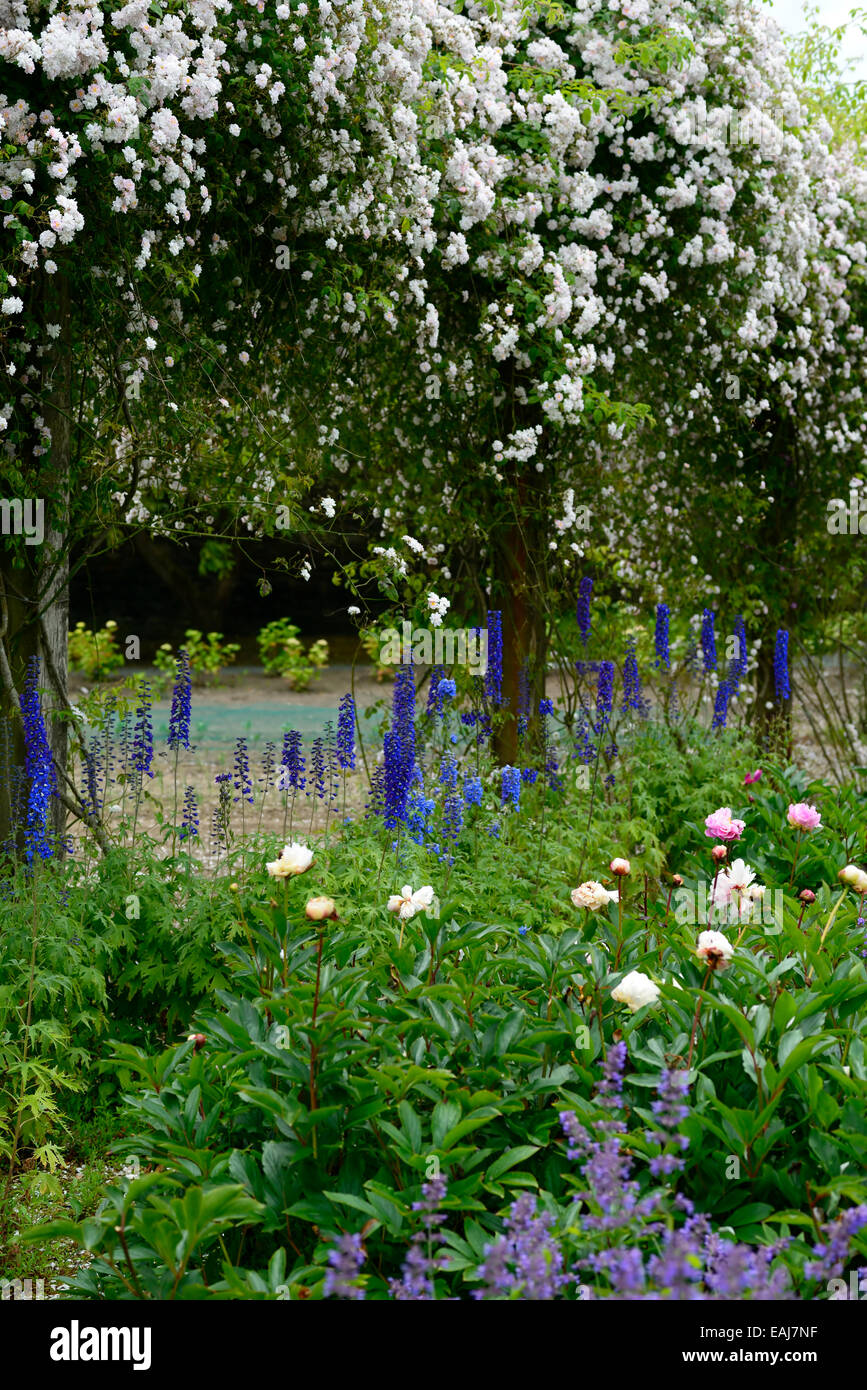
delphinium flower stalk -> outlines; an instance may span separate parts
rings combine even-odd
[[[132,841],[134,849],[135,844],[137,820],[143,787],[143,775],[153,778],[152,766],[154,742],[153,732],[151,688],[149,682],[143,681],[139,685],[139,703],[136,710],[136,718],[132,748],[132,768],[135,782],[136,800],[133,823]]]
[[[323,789],[326,815],[325,828],[325,838],[327,843],[330,818],[332,811],[337,805],[338,789],[338,779],[337,775],[338,765],[335,727],[333,721],[326,721],[324,735],[324,785]]]
[[[503,656],[502,623],[502,612],[498,610],[492,611],[488,610],[487,615],[487,668],[484,678],[484,689],[486,697],[492,706],[499,707],[502,702]]]
[[[168,747],[174,751],[174,770],[173,783],[174,795],[172,827],[172,855],[175,851],[175,828],[178,812],[178,766],[180,747],[189,750],[190,746],[191,674],[189,657],[186,649],[182,648],[178,651],[175,661],[176,668],[172,696],[167,743]]]
[[[431,670],[429,678],[426,707],[426,713],[429,718],[442,714],[442,704],[438,692],[440,682],[445,676],[445,668],[440,665],[434,665]]]
[[[240,735],[235,742],[233,783],[235,794],[233,799],[235,804],[240,803],[241,809],[242,863],[246,852],[246,804],[254,804],[253,786],[249,768],[249,759],[247,739]]]
[[[398,830],[398,844],[400,828],[405,820],[407,799],[415,763],[416,735],[414,717],[415,693],[413,666],[407,664],[396,667],[393,690],[391,726],[384,739],[384,787],[385,793],[384,822],[387,830]]]
[[[231,838],[232,774],[228,773],[217,774],[215,780],[219,794],[218,805],[214,814],[214,821],[217,843],[220,848],[224,848],[228,857],[230,850]]]
[[[776,634],[773,664],[775,695],[775,699],[778,704],[782,704],[791,698],[788,657],[789,635],[788,631],[784,629],[779,629]]]
[[[347,693],[340,699],[337,728],[337,759],[342,775],[343,797],[343,821],[346,822],[346,806],[347,772],[356,768],[355,751],[355,723],[356,717],[355,702],[351,693]]]
[[[701,634],[701,645],[703,660],[704,672],[709,673],[717,668],[717,655],[715,635],[715,614],[712,610],[705,608],[702,615]]]
[[[25,859],[31,866],[35,855],[43,859],[49,859],[53,853],[48,830],[51,800],[57,793],[57,782],[53,759],[41,710],[38,687],[39,671],[38,658],[32,657],[28,664],[25,680],[19,699],[25,746],[25,771],[28,789],[24,828]]]
[[[276,755],[277,747],[275,742],[267,740],[264,747],[262,763],[262,774],[258,779],[261,790],[259,801],[259,810],[257,822],[257,837],[261,831],[266,796],[275,784],[276,765]]]
[[[199,835],[199,813],[194,788],[187,785],[184,796],[182,821],[179,838],[183,841],[189,841]]]
[[[730,687],[733,694],[739,694],[741,682],[745,679],[748,666],[748,651],[746,630],[743,615],[736,615],[733,632],[736,645],[735,654],[729,666],[728,678]]]
[[[664,603],[659,603],[656,609],[655,641],[656,667],[670,670],[671,661],[670,654],[670,607]]]
[[[474,839],[473,860],[475,866],[478,861],[478,830],[479,812],[483,799],[483,788],[481,779],[477,774],[464,777],[464,801],[468,808],[476,808],[472,816],[473,835]]]
[[[316,809],[317,801],[322,801],[325,795],[326,770],[324,741],[322,737],[317,737],[311,746],[310,767],[310,776],[308,780],[306,794],[311,800],[311,813],[308,834],[312,834],[313,824]]]
[[[623,670],[623,699],[620,711],[624,714],[631,710],[639,712],[642,710],[640,677],[637,661],[635,640],[631,639],[628,644]]]
[[[715,699],[715,706],[711,726],[712,730],[725,730],[727,721],[728,705],[731,692],[728,680],[722,680],[717,688]]]
[[[589,639],[591,628],[591,601],[593,586],[593,578],[586,576],[581,579],[579,586],[579,593],[576,610],[576,618],[579,629],[582,645],[586,649]]]
[[[302,740],[300,732],[293,730],[284,733],[280,772],[278,776],[278,785],[283,791],[291,789],[291,800],[287,797],[284,807],[284,815],[283,838],[287,839],[287,815],[288,817],[288,836],[291,837],[295,803],[298,793],[306,788],[306,761],[302,753]]]

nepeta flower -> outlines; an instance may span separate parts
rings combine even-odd
[[[328,1263],[323,1292],[325,1297],[334,1297],[355,1300],[365,1300],[365,1290],[356,1281],[365,1261],[365,1257],[361,1233],[340,1235],[328,1255]]]

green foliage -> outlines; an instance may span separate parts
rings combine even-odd
[[[305,690],[328,661],[328,643],[321,638],[310,644],[306,651],[298,636],[300,629],[287,618],[272,621],[261,629],[257,638],[261,660],[266,674],[280,676],[287,680],[292,690]]]
[[[188,629],[185,633],[183,645],[189,657],[191,672],[194,680],[201,681],[208,677],[216,679],[223,668],[233,662],[240,649],[239,644],[223,642],[223,634],[216,632],[203,633],[195,629]],[[174,675],[176,658],[170,643],[164,643],[159,647],[153,662],[159,670],[167,675]]]
[[[666,1066],[688,1072],[691,1108],[679,1131],[689,1142],[679,1186],[705,1214],[749,1246],[796,1233],[783,1259],[796,1288],[804,1289],[805,1230],[820,1203],[823,1221],[866,1199],[867,989],[856,895],[838,889],[835,876],[867,805],[851,788],[843,801],[793,769],[767,767],[744,805],[734,743],[693,750],[638,735],[626,753],[628,798],[588,850],[588,873],[602,878],[608,858],[640,831],[692,891],[713,876],[702,817],[724,798],[749,826],[741,849],[763,882],[781,893],[780,920],[743,918],[723,927],[737,949],[727,969],[712,973],[696,955],[696,936],[707,922],[676,912],[660,875],[633,862],[619,902],[599,911],[575,910],[568,899],[582,845],[564,801],[542,789],[551,835],[541,879],[527,839],[507,822],[499,839],[484,837],[472,872],[461,870],[462,846],[436,909],[398,925],[384,905],[396,884],[424,882],[423,851],[412,846],[385,876],[374,877],[376,832],[365,822],[347,827],[339,844],[318,846],[314,867],[271,899],[261,870],[247,875],[238,893],[207,892],[212,919],[234,927],[219,949],[224,973],[190,1024],[200,1036],[160,1050],[118,1041],[105,1065],[125,1095],[123,1153],[139,1155],[147,1172],[110,1187],[103,1210],[81,1223],[51,1222],[34,1236],[76,1240],[93,1260],[70,1284],[73,1296],[109,1298],[321,1298],[330,1244],[341,1231],[363,1229],[368,1262],[366,1297],[385,1297],[415,1226],[412,1204],[433,1173],[447,1176],[447,1254],[439,1295],[466,1298],[517,1194],[533,1193],[574,1257],[585,1258],[593,1240],[576,1218],[580,1179],[566,1153],[558,1112],[571,1109],[591,1128],[603,1117],[593,1098],[601,1058],[621,1035],[630,1056],[625,1091],[629,1150],[637,1157],[639,1191],[653,1191],[650,1096]],[[633,969],[657,982],[659,1002],[627,1013],[611,991]],[[788,803],[808,797],[820,804],[827,826],[800,843],[785,819]],[[318,891],[337,901],[339,920],[308,921],[303,902]],[[166,950],[143,912],[140,939]],[[204,890],[198,886],[186,900],[185,923]],[[809,909],[796,895],[805,884],[816,894]],[[655,1236],[636,1231],[633,1240],[652,1251]]]
[[[124,657],[117,647],[118,636],[116,621],[110,620],[96,631],[90,630],[82,620],[68,633],[68,656],[70,668],[82,672],[91,680],[104,678],[124,665]]]

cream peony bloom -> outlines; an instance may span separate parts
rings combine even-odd
[[[617,892],[607,890],[598,882],[591,880],[585,882],[571,891],[571,900],[574,906],[596,911],[604,907],[610,902],[616,902],[618,898]]]
[[[643,1006],[655,1003],[660,997],[659,987],[647,976],[640,971],[632,971],[626,975],[612,992],[612,999],[627,1004],[633,1013]]]
[[[854,889],[857,893],[862,894],[867,892],[867,873],[857,865],[850,864],[840,871],[838,876],[841,881]]]
[[[285,878],[306,872],[314,861],[313,851],[299,842],[293,842],[284,846],[279,858],[266,864],[269,875],[276,878]]]
[[[391,895],[387,905],[388,911],[397,913],[400,920],[405,921],[411,919],[421,910],[430,907],[434,896],[434,889],[430,886],[425,886],[414,892],[410,885],[404,885],[399,895]]]
[[[732,958],[734,947],[723,933],[711,930],[707,930],[700,933],[697,944],[696,952],[699,957],[704,959],[712,969],[724,969]]]

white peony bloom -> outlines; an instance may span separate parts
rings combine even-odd
[[[707,930],[700,933],[696,950],[698,956],[706,960],[708,965],[713,969],[724,969],[733,956],[734,947],[723,933],[711,930]]]
[[[313,851],[299,842],[293,842],[286,845],[278,859],[266,864],[267,871],[272,877],[285,878],[306,872],[314,861]]]
[[[571,891],[571,901],[575,907],[593,910],[598,910],[604,907],[610,902],[617,901],[618,895],[616,891],[610,891],[598,882],[591,880],[585,882]]]
[[[430,886],[425,886],[414,892],[410,885],[404,885],[399,895],[391,895],[386,908],[391,912],[397,913],[401,921],[411,920],[420,910],[429,908],[434,898],[434,889]]]
[[[647,976],[639,971],[632,971],[627,974],[612,992],[612,999],[627,1004],[631,1011],[635,1013],[639,1008],[655,1003],[660,997],[659,987]]]

